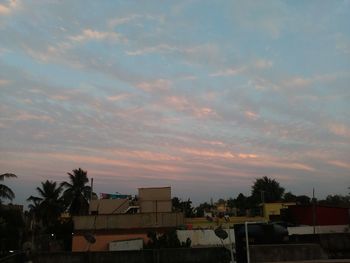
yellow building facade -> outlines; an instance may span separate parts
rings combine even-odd
[[[275,202],[273,203],[266,203],[262,204],[262,208],[263,216],[266,221],[270,221],[273,217],[276,217],[281,215],[281,209],[288,208],[288,206],[295,205],[297,204],[294,202]]]

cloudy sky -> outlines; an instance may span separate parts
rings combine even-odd
[[[136,193],[138,187],[157,186],[172,186],[173,194],[197,202],[249,193],[254,178],[267,176],[277,179],[282,186],[296,194],[311,195],[313,186],[319,198],[331,194],[347,194],[350,181],[350,1],[132,1],[23,1],[0,1],[0,173],[12,172],[19,177],[6,182],[17,194],[16,202],[23,203],[40,182],[48,179],[60,182],[67,179],[67,172],[80,167],[88,171],[88,175],[94,178],[96,192]]]

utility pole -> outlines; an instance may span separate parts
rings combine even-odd
[[[265,214],[264,211],[265,207],[264,209],[265,199],[265,193],[264,195],[265,191],[263,190],[259,191],[261,192],[261,201],[262,205],[261,208],[262,206],[261,212],[261,214],[264,218]]]
[[[91,178],[91,188],[90,199],[90,203],[92,201],[93,191],[93,178]]]
[[[316,204],[315,195],[315,190],[313,187],[313,199],[312,197],[313,202],[312,207],[313,205],[312,209],[313,207],[312,211],[313,215],[313,234],[316,234],[315,228],[316,222],[316,206],[315,202]]]

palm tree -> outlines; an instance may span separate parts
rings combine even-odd
[[[9,199],[10,201],[15,198],[15,195],[13,191],[8,187],[6,185],[0,184],[0,205],[1,203],[1,199]],[[5,178],[14,178],[18,177],[14,174],[10,173],[6,173],[1,175],[0,176],[0,181],[4,181]]]
[[[54,225],[57,221],[60,215],[63,210],[63,204],[62,199],[60,195],[63,190],[61,186],[57,186],[57,183],[48,180],[41,183],[41,188],[37,187],[36,189],[40,197],[30,196],[26,201],[30,201],[34,204],[29,205],[29,207],[35,215],[36,218],[40,217],[44,226],[49,227]]]
[[[88,205],[89,205],[88,201],[90,197],[91,193],[91,186],[86,185],[89,181],[87,175],[87,171],[80,169],[74,169],[72,173],[68,173],[71,182],[65,182],[61,183],[62,188],[63,187],[67,189],[63,192],[63,197],[71,215],[82,215],[87,214],[88,210]]]

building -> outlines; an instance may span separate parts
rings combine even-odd
[[[184,216],[182,212],[172,212],[171,197],[171,187],[162,187],[160,188],[140,188],[137,202],[126,199],[115,199],[111,200],[107,199],[92,200],[90,207],[90,215],[73,217],[74,225],[74,231],[72,243],[72,251],[105,251],[109,250],[110,244],[114,242],[121,241],[125,242],[131,240],[141,239],[147,244],[148,238],[147,234],[151,231],[161,234],[184,225]],[[126,212],[131,208],[131,203],[133,207],[139,207],[139,212],[130,214]]]
[[[89,206],[89,214],[95,215],[108,214],[119,214],[126,213],[127,211],[130,206],[130,200],[128,199],[99,199],[95,200],[91,200]]]
[[[172,187],[154,187],[152,188],[139,188],[138,191],[138,195],[140,208],[140,212],[143,213],[156,212],[154,213],[161,212],[172,212],[171,188]]]
[[[274,202],[272,203],[264,203],[260,205],[262,209],[262,216],[263,216],[265,221],[280,221],[281,213],[281,209],[285,209],[293,205],[297,205],[296,204],[295,202]]]
[[[350,225],[350,212],[349,208],[337,207],[328,206],[320,205],[295,205],[293,206],[289,206],[286,215],[290,222],[297,225],[306,225],[313,226],[311,225],[321,226],[344,225]]]

